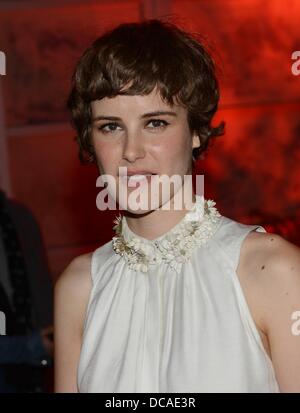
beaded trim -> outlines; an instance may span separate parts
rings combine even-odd
[[[182,220],[172,229],[164,235],[152,241],[135,235],[128,227],[125,217],[120,215],[114,220],[115,225],[113,228],[117,235],[112,238],[114,251],[124,257],[130,268],[136,271],[147,272],[150,265],[158,264],[162,262],[166,263],[179,274],[183,263],[188,261],[192,254],[194,247],[205,244],[214,233],[221,216],[218,210],[214,207],[215,203],[213,200],[206,200],[202,197],[196,195],[196,201],[191,209],[187,212]]]

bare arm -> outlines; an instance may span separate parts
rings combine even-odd
[[[266,275],[270,277],[269,285],[270,287],[270,294],[268,297],[268,304],[265,315],[267,332],[270,344],[273,363],[281,392],[300,392],[300,334],[294,334],[297,332],[292,328],[295,321],[291,318],[295,312],[300,310],[300,249],[287,241],[280,237],[274,239],[274,249],[272,262],[270,259],[269,269]]]
[[[244,284],[248,293],[248,298],[257,322],[268,339],[271,357],[279,387],[281,392],[300,392],[300,324],[299,320],[300,308],[300,249],[277,234],[259,234],[253,236],[255,248],[250,248],[251,252],[248,256],[248,261],[247,280]]]
[[[77,368],[80,354],[82,338],[83,326],[89,296],[91,288],[91,279],[90,272],[91,252],[75,258],[64,271],[56,282],[54,290],[54,356],[55,384],[54,391],[60,393],[69,393],[78,392],[77,383]]]

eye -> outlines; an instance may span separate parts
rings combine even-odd
[[[114,122],[110,122],[102,125],[96,128],[104,134],[109,134],[115,132],[119,126],[118,123]],[[170,124],[166,121],[161,119],[152,119],[148,121],[147,125],[152,124],[153,126],[147,128],[150,129],[155,130],[165,128],[165,127]]]
[[[147,124],[148,126],[151,122],[154,126],[155,127],[150,127],[150,129],[158,129],[166,127],[166,126],[170,124],[166,121],[161,119],[151,119]]]
[[[105,133],[110,133],[114,132],[119,125],[116,123],[108,123],[98,127],[97,129],[101,131],[101,132],[107,134]]]

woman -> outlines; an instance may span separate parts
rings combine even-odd
[[[155,202],[145,209],[129,206],[116,221],[114,238],[91,253],[75,258],[57,281],[55,289],[55,392],[296,392],[300,390],[300,342],[295,311],[300,309],[300,256],[298,248],[278,235],[268,234],[260,225],[245,225],[221,215],[213,202],[192,191],[192,206],[174,209],[176,194],[191,188],[191,181],[181,179],[181,184],[171,185],[169,195],[143,184],[162,176],[191,176],[193,160],[205,151],[211,139],[223,133],[223,124],[212,128],[211,121],[218,105],[219,91],[212,59],[196,37],[171,24],[157,20],[151,20],[141,23],[123,24],[101,36],[83,55],[76,68],[68,104],[77,133],[81,160],[95,162],[101,174],[113,177],[116,182],[116,200],[122,206],[136,188],[129,186],[130,179],[140,183],[140,189]],[[162,209],[168,203],[170,209]]]

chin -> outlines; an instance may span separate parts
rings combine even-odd
[[[145,183],[138,187],[129,187],[121,183],[117,188],[118,203],[120,208],[129,212],[129,213],[141,215],[160,209],[167,210],[172,209],[171,205],[171,201],[176,193],[179,197],[179,203],[182,203],[182,187],[181,183],[173,185],[168,189],[163,190],[161,184],[156,186],[150,186]]]
[[[135,196],[132,199],[129,195],[125,199],[118,199],[118,203],[121,209],[125,210],[132,214],[139,215],[147,214],[153,211],[161,209],[164,210],[168,210],[172,209],[171,204],[171,200],[175,194],[170,194],[169,196],[160,194],[151,200],[150,196],[146,198],[147,202],[141,203],[140,199]]]
[[[127,211],[132,214],[141,215],[149,213],[154,210],[159,209],[161,205],[160,199],[150,202],[150,197],[148,198],[148,202],[141,203],[139,199],[139,198],[127,196],[125,199],[121,198],[118,199],[118,203],[120,208]]]

